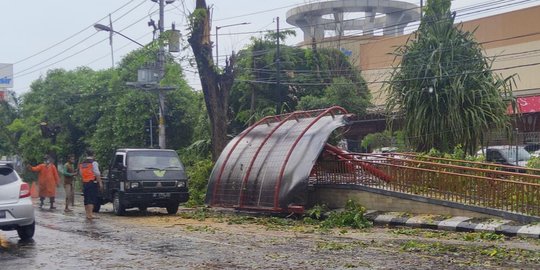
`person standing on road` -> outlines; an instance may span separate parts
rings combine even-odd
[[[69,154],[67,162],[64,165],[64,169],[62,173],[64,180],[64,188],[66,196],[64,197],[66,198],[65,203],[65,207],[64,211],[67,212],[72,212],[72,211],[69,207],[70,203],[73,207],[74,201],[74,185],[73,187],[74,178],[77,174],[77,172],[74,166],[75,161],[75,157],[73,154]]]
[[[83,184],[84,205],[85,207],[86,217],[88,220],[97,219],[93,215],[94,206],[98,203],[98,199],[99,193],[103,188],[103,184],[101,178],[101,174],[99,170],[99,165],[94,159],[94,153],[88,149],[86,159],[81,163],[79,165],[79,172],[81,176]]]
[[[52,210],[57,208],[54,206],[56,191],[56,186],[59,185],[60,181],[57,169],[55,165],[53,164],[52,159],[49,155],[44,155],[44,162],[34,167],[30,165],[27,166],[28,170],[35,172],[38,172],[38,182],[40,202],[39,208],[43,208],[45,198],[49,196],[50,206],[51,211]]]

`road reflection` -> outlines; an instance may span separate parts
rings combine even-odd
[[[10,231],[8,232],[0,232],[0,261],[5,259],[9,259],[11,257],[21,257],[25,258],[32,257],[34,254],[36,246],[36,242],[32,239],[28,240],[20,240],[18,236],[15,231]]]

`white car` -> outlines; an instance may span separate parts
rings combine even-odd
[[[23,240],[31,239],[34,235],[35,227],[35,222],[34,209],[31,198],[30,187],[25,181],[24,183],[11,164],[3,162],[4,163],[0,163],[0,229],[4,231],[17,230],[19,237]]]
[[[479,150],[476,155],[481,155],[485,154],[485,159],[487,162],[491,162],[500,164],[505,165],[525,167],[531,156],[525,149],[523,146],[500,145],[498,146],[489,146],[488,148]]]

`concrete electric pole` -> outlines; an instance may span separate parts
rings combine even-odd
[[[157,63],[158,73],[158,87],[159,109],[158,142],[160,148],[162,149],[166,148],[166,134],[164,114],[165,114],[165,104],[163,90],[159,89],[159,83],[163,78],[165,74],[165,65],[164,46],[161,37],[164,31],[164,12],[165,0],[159,0],[159,20],[158,24],[159,32],[159,47]],[[169,2],[173,3],[169,0]]]

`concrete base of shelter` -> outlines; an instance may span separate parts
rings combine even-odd
[[[343,208],[350,198],[366,208],[380,211],[397,212],[403,212],[413,214],[430,214],[448,216],[459,216],[481,218],[500,218],[512,220],[524,223],[540,222],[540,217],[529,216],[517,213],[513,213],[489,208],[467,205],[451,202],[427,198],[419,196],[355,185],[320,185],[310,190],[308,206],[319,204],[325,204],[330,208]]]

